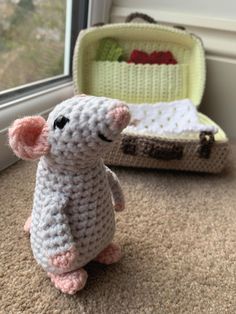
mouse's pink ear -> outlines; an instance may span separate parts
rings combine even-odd
[[[50,148],[48,141],[48,128],[45,119],[40,116],[34,116],[30,117],[27,117],[20,119],[15,120],[11,127],[9,129],[9,143],[12,149],[17,156],[23,159],[30,160],[34,160],[48,153]]]

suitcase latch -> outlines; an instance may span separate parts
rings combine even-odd
[[[122,141],[121,148],[124,154],[133,155],[133,156],[137,155],[137,150],[138,146],[137,139],[135,138],[126,137],[122,139]]]
[[[200,158],[202,158],[209,159],[211,154],[212,147],[215,141],[215,140],[214,136],[212,132],[201,132],[199,137],[200,139],[200,147],[199,145],[198,151]]]

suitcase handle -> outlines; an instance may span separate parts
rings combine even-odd
[[[158,23],[155,19],[148,15],[140,12],[135,12],[130,14],[126,17],[125,22],[125,23],[129,23],[130,22],[136,18],[140,18],[147,22],[152,24],[156,24]],[[184,30],[185,32],[186,28],[184,26],[180,25],[175,25],[172,27],[177,29]]]
[[[125,22],[125,23],[129,23],[130,22],[136,18],[140,18],[149,23],[153,24],[157,24],[157,21],[150,16],[146,14],[139,12],[135,12],[130,14],[126,17]]]
[[[158,24],[158,23],[155,19],[148,15],[140,12],[135,12],[128,15],[125,20],[125,23],[129,23],[135,19],[136,18],[140,18],[149,23],[154,24]],[[172,27],[178,29],[182,30],[186,30],[187,29],[183,26],[179,25],[175,25]],[[91,25],[93,26],[91,27],[97,27],[106,25],[105,23],[101,22]]]

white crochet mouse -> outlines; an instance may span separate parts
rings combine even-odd
[[[120,247],[112,242],[115,230],[114,208],[118,211],[124,210],[124,197],[117,177],[110,169],[105,166],[100,156],[111,147],[112,141],[116,139],[129,122],[130,116],[127,106],[117,100],[100,97],[81,95],[67,100],[56,106],[49,116],[47,122],[40,116],[22,118],[15,121],[9,130],[9,143],[16,155],[24,159],[36,159],[40,157],[37,172],[32,216],[26,221],[25,229],[30,229],[32,251],[36,260],[47,272],[51,280],[58,289],[65,293],[73,294],[83,288],[87,279],[87,273],[82,267],[92,260],[107,264],[117,262],[121,257]]]

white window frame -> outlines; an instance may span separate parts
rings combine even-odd
[[[66,82],[58,82],[55,86],[45,87],[41,91],[33,92],[29,95],[15,99],[6,101],[5,103],[0,105],[0,171],[18,160],[12,152],[8,145],[8,140],[7,136],[9,127],[14,120],[20,117],[28,115],[41,115],[46,118],[48,114],[53,108],[57,104],[65,99],[73,96],[73,84],[71,79]],[[110,9],[112,0],[89,0],[88,15],[88,20],[87,27],[98,22],[108,22]],[[65,51],[67,60],[65,60],[65,65],[68,70],[70,60],[68,60],[69,50]]]

